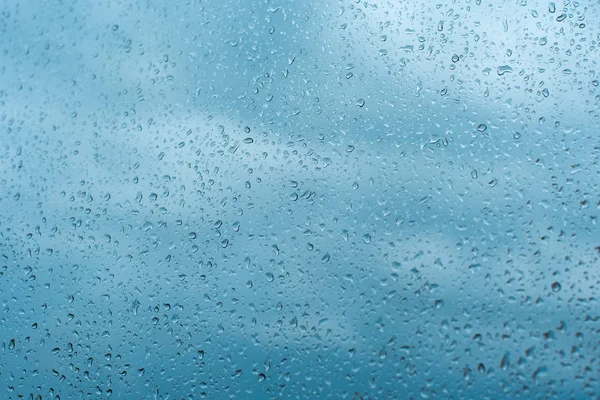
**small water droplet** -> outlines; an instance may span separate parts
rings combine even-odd
[[[497,66],[497,73],[500,77],[501,76],[507,73],[512,73],[513,71],[512,67],[508,65]]]
[[[502,358],[500,364],[500,368],[503,370],[505,370],[509,368],[510,366],[510,358],[509,353],[505,353]]]

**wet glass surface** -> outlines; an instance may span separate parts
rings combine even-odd
[[[469,399],[598,398],[599,394],[600,175],[599,82],[600,4],[596,1],[366,1],[344,0],[304,1],[82,1],[2,0],[0,10],[0,398],[7,399],[266,399],[270,398],[393,399]]]

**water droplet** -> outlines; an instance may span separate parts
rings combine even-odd
[[[481,264],[477,263],[476,264],[472,264],[468,267],[471,272],[475,272],[481,269]]]
[[[512,73],[513,71],[512,67],[508,65],[497,66],[497,73],[500,77],[501,76],[507,73]]]
[[[562,287],[560,283],[559,282],[555,282],[551,284],[551,288],[553,292],[558,292],[560,291]]]
[[[500,368],[503,370],[505,370],[509,368],[510,366],[510,358],[509,353],[505,353],[502,358],[500,364]]]

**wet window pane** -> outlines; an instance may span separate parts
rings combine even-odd
[[[0,399],[227,399],[313,398],[350,399],[572,399],[599,398],[600,170],[599,112],[600,6],[596,1],[468,0],[443,1],[279,0],[110,0],[84,1],[2,0],[0,8]]]

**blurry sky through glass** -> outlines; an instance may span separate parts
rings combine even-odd
[[[0,6],[0,399],[9,399],[459,399],[579,399],[600,397],[600,228],[600,124],[600,5],[599,1],[512,1],[200,0],[2,0]]]

